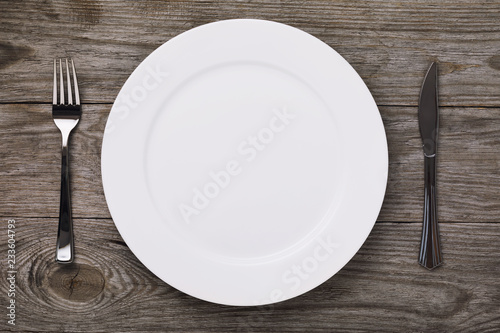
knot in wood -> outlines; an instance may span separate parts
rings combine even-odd
[[[86,302],[91,300],[98,296],[103,291],[105,282],[104,278],[101,272],[93,267],[85,264],[58,265],[54,264],[49,267],[48,278],[49,288],[51,292],[57,296],[71,301],[80,302]]]

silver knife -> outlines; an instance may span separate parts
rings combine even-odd
[[[437,84],[437,64],[433,62],[427,72],[421,89],[418,112],[419,125],[421,135],[423,142],[424,164],[424,178],[425,182],[424,193],[424,206],[423,223],[421,243],[419,258],[419,264],[429,269],[433,269],[442,263],[442,256],[437,215],[436,188],[436,162],[439,121]]]

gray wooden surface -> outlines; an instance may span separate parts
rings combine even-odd
[[[0,1],[0,245],[1,299],[0,331],[49,332],[178,332],[323,332],[344,331],[367,332],[500,332],[500,195],[500,1],[318,1],[152,1],[133,2],[80,0],[44,1]],[[175,35],[202,24],[228,18],[257,18],[279,21],[307,31],[336,49],[359,73],[374,95],[386,128],[390,159],[389,181],[385,201],[374,230],[357,255],[335,276],[306,295],[268,307],[230,307],[211,304],[185,295],[159,280],[134,257],[116,230],[106,206],[100,175],[100,147],[107,115],[120,88],[132,71],[150,52]],[[60,135],[51,118],[52,58],[71,55],[77,62],[84,113],[71,141],[73,206],[77,260],[72,266],[58,266],[53,261],[59,202]],[[416,114],[419,89],[426,69],[432,59],[440,62],[441,123],[438,168],[438,198],[445,265],[429,273],[416,263],[420,237],[423,188],[422,159]],[[7,227],[9,219],[16,219],[16,326],[7,325]]]

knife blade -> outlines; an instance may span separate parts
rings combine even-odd
[[[436,162],[439,120],[438,98],[437,85],[437,65],[434,61],[428,70],[421,88],[418,111],[419,126],[423,144],[424,162],[424,206],[421,244],[419,256],[419,264],[429,269],[433,269],[443,263],[441,248],[437,213],[436,188]]]

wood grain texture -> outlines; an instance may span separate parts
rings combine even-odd
[[[441,224],[446,264],[431,273],[416,263],[420,233],[420,224],[378,223],[359,252],[339,273],[314,290],[297,298],[270,306],[258,307],[232,307],[213,304],[187,296],[159,280],[138,261],[124,244],[110,219],[79,219],[75,221],[76,243],[76,263],[69,266],[54,264],[54,249],[57,218],[42,219],[22,218],[16,220],[18,253],[17,266],[17,287],[18,317],[16,330],[39,332],[172,332],[182,331],[197,332],[328,332],[335,331],[392,332],[495,332],[500,326],[500,290],[497,285],[500,272],[500,224]],[[7,252],[3,234],[0,253]],[[1,331],[10,329],[2,319],[0,326]],[[6,221],[0,221],[0,230],[6,230]],[[5,272],[5,262],[1,260],[0,269]],[[2,291],[6,286],[6,279],[1,279]]]
[[[82,93],[84,102],[112,102],[126,79],[137,65],[152,51],[171,38],[191,28],[214,21],[235,18],[252,18],[274,20],[305,30],[330,45],[351,63],[365,81],[380,105],[416,105],[421,82],[430,60],[440,61],[441,104],[451,106],[500,106],[500,3],[496,1],[433,1],[429,0],[411,1],[331,1],[325,0],[303,1],[156,1],[152,0],[133,3],[88,0],[70,1],[45,1],[42,5],[34,0],[18,2],[1,1],[0,9],[0,102],[50,102],[52,58],[69,55],[75,58],[83,86]]]
[[[0,253],[7,253],[7,219],[16,219],[17,327],[8,326],[1,310],[0,331],[41,332],[500,332],[500,195],[500,2],[496,0],[413,0],[409,1],[249,0],[236,1],[150,0],[137,2],[86,0],[0,1]],[[377,223],[363,247],[341,271],[319,287],[295,299],[264,307],[228,307],[197,300],[160,281],[137,260],[118,234],[106,206],[100,173],[100,150],[106,120],[117,93],[134,68],[156,48],[178,34],[202,24],[230,18],[252,18],[272,20],[292,25],[316,36],[338,51],[358,72],[376,98],[387,134],[390,161],[387,192]],[[59,203],[60,135],[51,118],[52,58],[70,55],[76,60],[84,114],[70,141],[73,211],[75,226],[76,263],[66,266],[56,265],[54,259]],[[441,120],[438,163],[438,208],[445,264],[431,273],[417,264],[421,227],[423,188],[423,160],[416,113],[420,86],[429,62],[439,60]],[[7,280],[0,280],[2,309],[7,304]],[[1,259],[0,271],[5,277],[7,261]]]
[[[500,155],[497,150],[500,145],[500,108],[442,108],[438,163],[438,184],[439,220],[445,222],[498,222],[500,214]],[[0,153],[1,159],[0,216],[43,217],[57,217],[59,206],[60,134],[51,117],[51,105],[25,104],[0,104]],[[420,221],[422,217],[423,195],[423,157],[415,107],[380,107],[388,139],[390,164],[388,186],[379,221],[403,222]],[[100,168],[100,155],[103,132],[111,105],[84,105],[82,118],[70,141],[70,164],[72,177],[73,213],[75,217],[94,218],[110,218],[102,187]]]

